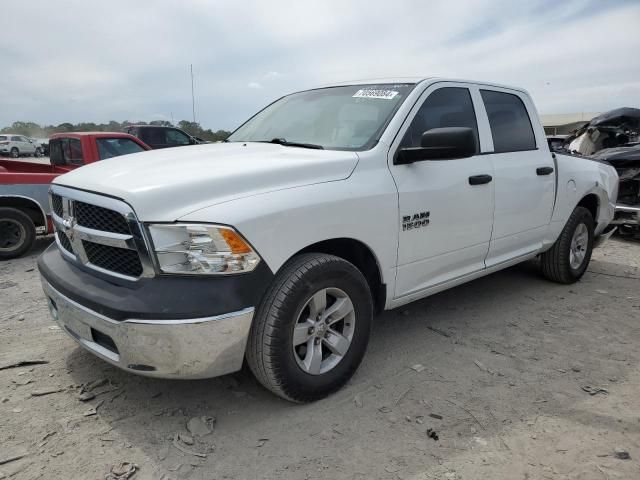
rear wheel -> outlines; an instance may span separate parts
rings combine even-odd
[[[0,260],[4,260],[18,257],[29,251],[33,244],[36,234],[34,223],[28,215],[18,209],[10,208],[0,208]]]
[[[563,230],[551,249],[541,255],[542,274],[548,279],[560,283],[569,284],[578,281],[586,271],[591,257],[594,238],[594,220],[589,210],[583,207],[576,207],[569,218]]]
[[[304,254],[294,258],[279,272],[258,309],[250,333],[247,349],[247,361],[256,378],[267,388],[283,398],[298,402],[306,402],[320,399],[337,390],[351,377],[361,362],[367,347],[373,317],[373,304],[370,290],[362,273],[350,263],[338,257],[324,254]]]
[[[19,152],[18,148],[14,147],[13,147],[10,152],[11,159],[12,158],[19,158]]]

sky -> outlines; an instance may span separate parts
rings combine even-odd
[[[0,40],[0,128],[17,120],[41,123],[173,120],[192,119],[190,63],[194,70],[196,119],[205,128],[232,130],[258,110],[283,94],[345,80],[402,76],[433,76],[481,80],[523,87],[531,93],[540,113],[549,114],[603,111],[622,106],[640,107],[640,0],[534,0],[526,2],[509,0],[369,0],[365,1],[261,0],[211,1],[203,0],[109,0],[21,0],[3,3]]]

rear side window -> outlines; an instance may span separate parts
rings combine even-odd
[[[164,129],[148,128],[140,128],[137,136],[142,140],[149,145],[164,145],[168,143],[166,137],[166,132]]]
[[[11,139],[11,141],[16,141],[20,142],[21,141],[21,137],[17,136],[12,136]]]
[[[54,139],[49,142],[50,158],[51,165],[83,165],[83,160],[82,149],[80,140],[71,138],[67,139]]]
[[[423,103],[413,120],[400,145],[401,148],[420,147],[422,134],[430,129],[448,127],[467,127],[473,130],[477,141],[478,139],[478,132],[475,112],[469,90],[461,87],[445,87],[432,92]]]
[[[8,137],[6,136],[0,136],[0,141],[7,141],[8,139]]]
[[[535,137],[530,119],[524,104],[517,95],[488,90],[481,90],[481,95],[486,109],[493,138],[494,149],[496,153],[517,151],[532,150],[536,149]]]
[[[129,138],[100,138],[96,140],[98,148],[99,156],[101,160],[123,155],[140,152],[145,150],[138,144]]]

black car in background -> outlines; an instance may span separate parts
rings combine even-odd
[[[123,129],[124,132],[137,137],[153,149],[192,145],[206,142],[191,135],[178,128],[173,127],[150,125],[131,125]]]

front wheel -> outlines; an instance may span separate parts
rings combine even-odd
[[[4,260],[18,257],[29,251],[34,242],[36,234],[34,223],[28,215],[18,209],[10,208],[0,208],[0,260]]]
[[[569,218],[559,237],[554,244],[551,249],[542,254],[541,261],[543,275],[548,279],[560,283],[569,284],[578,281],[584,274],[588,266],[592,253],[594,237],[594,220],[590,211],[583,207],[576,207]]]
[[[14,158],[19,158],[19,152],[18,148],[14,147],[13,147],[10,152],[10,157],[16,159]]]
[[[308,402],[322,398],[337,390],[351,378],[364,356],[370,335],[373,312],[373,301],[366,279],[356,267],[341,258],[325,254],[305,254],[295,257],[281,269],[257,310],[252,326],[247,347],[247,361],[256,378],[267,388],[283,398],[298,402]]]
[[[34,156],[37,158],[39,158],[43,156],[43,153],[41,148],[37,148],[34,153]]]

